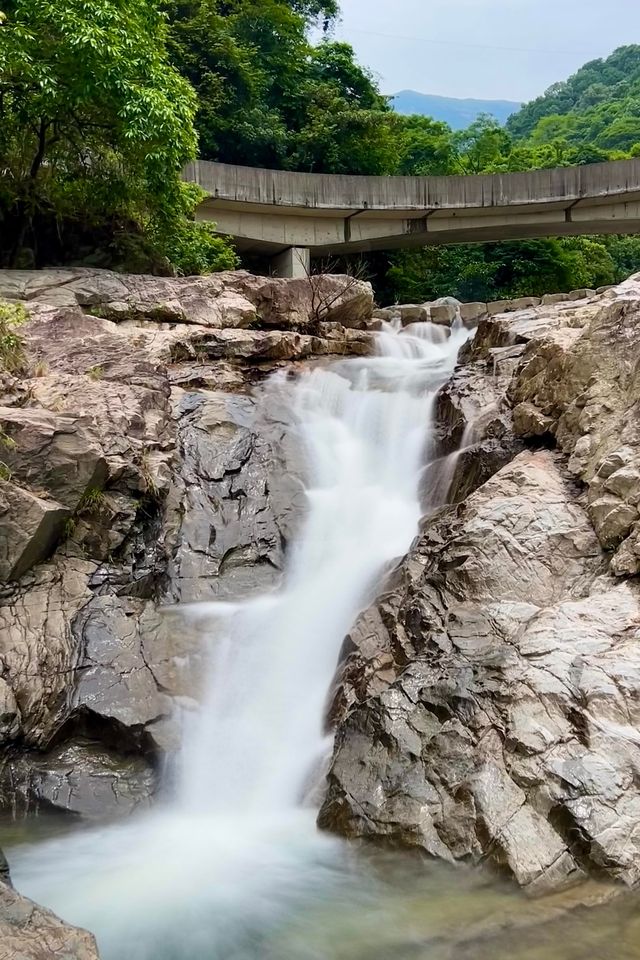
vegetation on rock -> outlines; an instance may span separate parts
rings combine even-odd
[[[5,301],[0,301],[0,369],[10,373],[18,373],[23,370],[25,362],[22,340],[18,329],[27,318],[27,312],[22,304]],[[0,444],[2,441],[2,435],[0,431]]]

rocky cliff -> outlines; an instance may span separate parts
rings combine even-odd
[[[639,792],[640,748],[640,386],[640,276],[612,290],[580,300],[547,303],[485,317],[440,400],[444,447],[450,449],[466,435],[467,448],[459,455],[451,492],[460,501],[428,518],[412,550],[391,577],[383,595],[361,617],[345,644],[345,661],[332,708],[338,732],[320,824],[352,837],[380,838],[415,847],[447,860],[490,861],[533,892],[564,884],[591,871],[635,885],[640,878]]]

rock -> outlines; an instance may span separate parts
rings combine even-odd
[[[509,388],[509,398],[520,413],[513,418],[516,434],[531,435],[531,425],[537,423],[555,437],[558,445],[568,458],[569,468],[575,477],[587,487],[590,515],[603,547],[621,550],[637,519],[640,500],[640,400],[637,369],[640,352],[640,278],[633,277],[609,293],[608,298],[557,313],[555,327],[529,340],[521,365]],[[625,551],[623,560],[612,568],[614,572],[630,569],[630,553]]]
[[[59,811],[100,821],[129,815],[139,808],[148,806],[155,787],[155,773],[151,765],[142,757],[134,755],[123,757],[115,750],[90,741],[79,740],[56,747],[44,754],[26,753],[5,758],[0,764],[0,801],[4,807],[11,807],[14,817],[28,814],[32,816],[42,812]]]
[[[487,313],[492,316],[509,312],[516,312],[539,306],[542,299],[535,297],[522,297],[512,300],[502,300],[491,302],[487,304]]]
[[[529,298],[506,302],[507,311],[490,316],[486,305],[444,301],[390,308],[371,317],[371,288],[345,277],[290,281],[232,273],[205,278],[129,278],[94,270],[0,273],[0,294],[25,301],[31,315],[23,330],[29,370],[23,383],[3,379],[0,573],[4,579],[0,612],[0,803],[20,810],[52,808],[84,817],[127,815],[154,798],[157,769],[179,742],[183,714],[194,706],[204,672],[195,623],[174,610],[175,604],[250,596],[280,584],[286,546],[307,509],[293,415],[279,385],[286,374],[336,356],[365,356],[375,348],[371,331],[388,319],[405,323],[458,314],[479,328],[437,401],[440,462],[451,507],[441,508],[424,493],[430,510],[418,540],[373,607],[365,611],[348,638],[330,713],[339,730],[321,823],[349,834],[401,841],[448,860],[494,860],[531,892],[561,885],[596,869],[630,884],[640,881],[634,827],[640,812],[635,785],[638,762],[638,584],[630,578],[640,571],[640,448],[637,382],[640,281],[634,279],[596,299],[537,304]],[[256,404],[251,387],[277,370],[284,371],[266,385],[266,404]]]
[[[208,332],[196,332],[194,327],[186,336],[177,331],[173,336],[170,349],[172,361],[190,360],[197,357],[206,361],[225,359],[253,364],[287,360],[298,360],[321,355],[368,355],[372,352],[373,342],[371,334],[365,332],[344,330],[341,336],[332,335],[325,337],[279,331],[245,331],[233,329]]]
[[[12,480],[28,487],[35,493],[50,497],[69,510],[74,510],[89,491],[102,489],[107,477],[107,465],[98,439],[88,418],[58,415],[47,410],[30,408],[0,407],[0,421],[2,458]]]
[[[5,883],[0,883],[0,940],[3,960],[73,960],[99,960],[95,939],[90,933],[67,925],[52,913],[21,896]]]
[[[48,558],[54,550],[61,537],[65,520],[70,512],[57,502],[43,499],[10,483],[0,480],[0,581],[18,579],[35,564]]]
[[[40,746],[47,743],[66,714],[66,695],[78,658],[78,651],[72,629],[74,618],[91,597],[90,580],[98,565],[96,562],[56,555],[50,562],[36,566],[19,585],[14,586],[0,607],[0,660],[3,678],[11,691],[18,709],[20,738],[28,744]],[[18,731],[13,728],[12,739]]]
[[[433,323],[450,326],[459,314],[459,308],[457,305],[445,303],[447,304],[434,304],[429,307],[429,320]]]
[[[486,348],[479,330],[475,340],[462,349],[459,365],[450,379],[438,393],[436,415],[440,428],[441,459],[425,471],[422,502],[429,509],[440,504],[462,500],[514,457],[523,447],[513,435],[510,406],[506,393],[523,351],[522,345]]]
[[[372,316],[373,294],[369,284],[352,277],[326,276],[292,279],[253,276],[243,271],[221,273],[200,277],[173,278],[127,275],[92,269],[75,268],[62,270],[32,271],[2,271],[0,278],[0,298],[23,300],[35,305],[45,304],[49,307],[80,307],[88,313],[121,323],[193,324],[210,328],[244,328],[261,323],[282,328],[305,326],[324,320],[336,321],[347,327],[359,327]]]
[[[233,397],[212,393],[207,395],[187,394],[177,399],[175,416],[179,424],[179,444],[183,463],[182,472],[185,490],[181,505],[181,523],[169,568],[171,602],[189,602],[206,599],[226,599],[269,589],[277,583],[283,564],[283,545],[306,508],[296,453],[287,446],[285,425],[290,417],[290,411],[282,411],[283,421],[279,421],[277,391],[273,398],[274,422],[256,421],[257,410],[255,401],[248,397]]]
[[[373,292],[370,284],[351,276],[343,275],[313,275],[309,277],[292,279],[262,278],[241,271],[234,274],[220,275],[230,278],[226,282],[238,289],[255,307],[259,321],[265,325],[277,327],[303,327],[321,322],[335,322],[347,328],[361,329],[371,319],[373,310]]]
[[[510,308],[511,301],[507,300],[500,300],[487,303],[487,311],[490,316],[498,315],[507,312]]]
[[[541,303],[541,298],[535,297],[522,297],[511,301],[510,310],[515,312],[516,311],[525,310],[530,308],[539,306]]]
[[[418,322],[428,322],[430,318],[429,304],[421,305],[407,304],[405,305],[396,305],[381,309],[377,309],[374,313],[374,318],[389,322],[396,320],[403,326]]]
[[[0,738],[6,751],[5,791],[11,782],[25,809],[46,805],[93,817],[101,804],[115,815],[126,814],[153,796],[158,757],[176,749],[185,705],[192,704],[203,674],[197,631],[158,606],[241,595],[273,587],[281,576],[283,547],[305,509],[297,451],[289,438],[291,414],[273,393],[273,419],[256,420],[257,406],[245,393],[253,381],[286,363],[332,355],[367,354],[374,348],[371,333],[343,325],[364,326],[371,316],[371,288],[346,278],[321,278],[314,286],[236,274],[180,281],[74,270],[41,273],[0,272],[0,289],[26,303],[31,315],[23,330],[31,375],[23,392],[7,387],[18,403],[1,408],[7,479],[0,482],[5,518],[0,571],[8,579],[0,610]],[[244,297],[261,329],[246,330],[246,314],[230,307]],[[235,397],[218,392],[226,386],[239,394]]]
[[[459,308],[462,321],[467,328],[471,328],[475,327],[481,318],[487,315],[488,311],[486,303],[478,302],[471,302],[467,303],[461,303]]]
[[[570,294],[566,293],[557,293],[553,294],[545,294],[541,299],[542,306],[547,306],[569,301],[571,298]]]
[[[529,403],[521,403],[516,406],[513,411],[513,416],[514,428],[518,436],[525,437],[540,437],[550,432],[553,425],[553,421],[551,417],[546,416],[534,406]]]
[[[574,300],[587,299],[595,296],[597,292],[593,289],[587,288],[579,288],[581,289],[572,290],[568,295],[568,300]]]
[[[614,574],[621,577],[640,574],[640,524],[635,523],[630,534],[616,552],[611,562],[611,569]]]
[[[351,634],[337,702],[342,703],[327,795],[320,814],[320,825],[347,834],[404,843],[445,859],[492,859],[532,892],[563,885],[594,869],[633,886],[640,878],[640,849],[632,826],[640,810],[640,795],[633,772],[640,758],[637,732],[640,677],[640,589],[636,583],[618,583],[605,573],[608,564],[557,454],[542,451],[521,454],[457,507],[435,517],[391,579],[388,588]]]

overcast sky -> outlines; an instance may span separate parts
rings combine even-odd
[[[567,77],[587,60],[605,56],[622,44],[640,43],[640,0],[341,0],[342,19],[334,35],[352,43],[361,62],[369,66],[379,77],[383,91],[389,95],[407,87],[421,92],[454,96],[528,101],[544,91],[551,83]]]

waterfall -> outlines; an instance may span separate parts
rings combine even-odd
[[[386,328],[378,337],[378,355],[314,368],[293,381],[276,375],[264,395],[276,390],[292,409],[294,428],[306,455],[307,514],[289,553],[283,584],[277,593],[238,603],[202,604],[193,612],[211,646],[211,672],[204,700],[185,737],[180,789],[174,802],[129,823],[79,832],[28,850],[14,860],[14,878],[20,889],[74,922],[95,931],[106,960],[201,960],[261,957],[258,936],[280,920],[296,899],[334,883],[342,844],[315,831],[314,812],[300,805],[309,777],[326,748],[323,711],[343,639],[389,566],[406,552],[418,530],[420,474],[433,452],[433,410],[436,391],[449,376],[467,332],[457,323],[450,331],[428,324],[417,324],[402,331]]]

